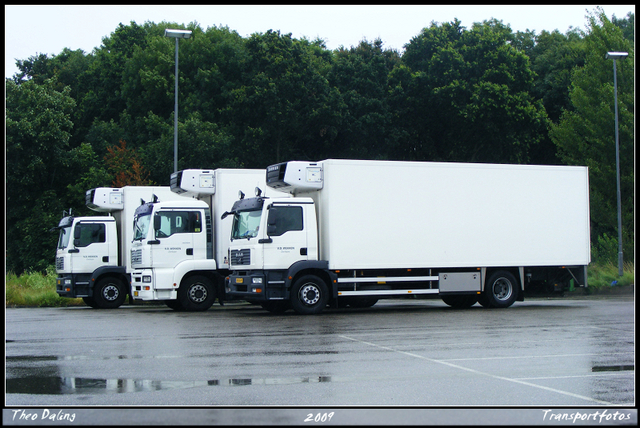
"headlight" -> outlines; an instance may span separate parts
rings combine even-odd
[[[263,280],[262,282],[262,277],[253,277],[252,279],[252,283],[255,284],[262,284]]]
[[[71,279],[65,279],[64,282],[65,285],[71,285]]]
[[[146,275],[142,277],[142,282],[145,283],[151,283],[152,279],[151,281],[151,276]]]

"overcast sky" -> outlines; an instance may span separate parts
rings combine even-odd
[[[164,21],[187,25],[195,21],[204,29],[213,26],[226,26],[245,37],[255,33],[263,33],[271,29],[292,34],[294,38],[323,39],[329,49],[354,46],[364,39],[372,41],[380,37],[384,47],[399,50],[431,22],[451,22],[457,17],[467,29],[474,23],[495,18],[510,26],[513,31],[534,30],[538,35],[542,30],[566,32],[570,27],[585,29],[587,11],[593,11],[598,5],[427,5],[423,6],[407,5],[355,5],[351,6],[331,5],[319,5],[245,6],[239,5],[217,6],[131,6],[127,5],[105,6],[5,5],[5,77],[10,77],[17,72],[15,60],[28,58],[39,53],[58,55],[63,48],[80,49],[87,53],[100,46],[103,38],[110,35],[121,22],[126,25],[133,21],[141,25],[147,21],[157,23]],[[604,5],[603,9],[608,17],[624,18],[629,11],[635,13],[635,5]]]

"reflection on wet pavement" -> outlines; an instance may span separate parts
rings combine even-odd
[[[145,380],[135,379],[109,379],[60,376],[57,366],[50,365],[35,367],[15,366],[7,368],[6,393],[11,394],[91,394],[141,392],[211,386],[279,385],[305,383],[324,383],[333,381],[331,376],[320,376],[277,378],[226,378],[198,381]],[[43,356],[37,357],[22,356],[18,357],[7,357],[8,362],[54,361],[59,358],[52,356]]]

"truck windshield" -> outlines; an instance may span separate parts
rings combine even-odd
[[[69,244],[71,233],[71,226],[66,227],[60,228],[60,233],[58,243],[58,248],[61,249],[67,248]]]
[[[135,217],[133,227],[134,225],[134,235],[133,240],[141,240],[146,238],[150,223],[151,217],[151,213],[149,212]]]
[[[245,238],[249,239],[257,236],[259,228],[262,210],[255,210],[253,211],[246,211],[236,212],[234,216],[234,220],[232,228],[232,239],[241,239]]]

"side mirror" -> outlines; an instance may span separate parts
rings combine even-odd
[[[154,230],[157,231],[161,229],[161,217],[162,216],[156,215],[154,217]]]
[[[277,232],[277,218],[278,210],[272,206],[269,210],[269,214],[267,220],[267,235],[269,236]]]

